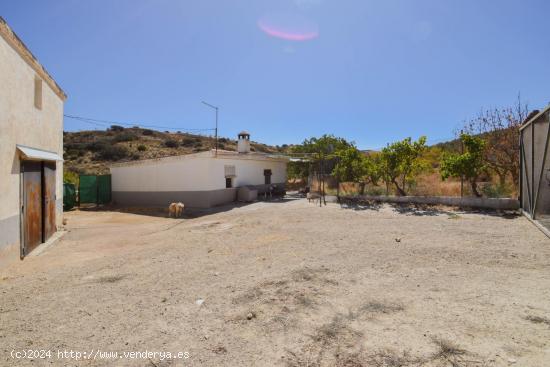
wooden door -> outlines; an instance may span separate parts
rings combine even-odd
[[[56,162],[44,162],[43,165],[43,213],[43,242],[46,242],[56,231]]]
[[[23,237],[23,257],[29,253],[42,242],[42,162],[24,161],[22,165],[23,175]]]

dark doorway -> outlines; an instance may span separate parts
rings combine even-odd
[[[22,250],[21,257],[26,256],[40,244],[47,241],[56,231],[56,162],[23,161],[21,165],[22,179]]]
[[[267,184],[271,184],[271,179],[272,173],[271,169],[264,169],[264,183]]]
[[[232,178],[230,177],[226,177],[226,188],[230,188],[234,187],[232,185]]]

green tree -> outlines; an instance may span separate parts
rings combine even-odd
[[[318,138],[314,137],[304,140],[302,144],[293,146],[290,150],[297,157],[302,156],[305,161],[299,161],[289,162],[287,170],[287,173],[290,178],[298,178],[305,179],[310,175],[312,166],[318,166],[321,161],[330,160],[334,159],[336,156],[336,152],[352,146],[353,144],[345,140],[345,139],[326,134]]]
[[[66,183],[71,183],[76,185],[77,187],[79,183],[79,176],[76,172],[69,170],[65,169],[63,173],[63,182]]]
[[[482,197],[478,191],[477,186],[477,182],[480,175],[487,170],[484,157],[486,143],[482,138],[466,134],[461,134],[460,138],[464,145],[465,152],[461,154],[455,153],[444,153],[441,160],[440,171],[442,179],[445,180],[450,177],[454,177],[458,178],[463,177],[468,181],[475,196]]]
[[[352,182],[360,184],[360,195],[364,195],[365,188],[366,184],[371,183],[376,185],[379,179],[379,174],[378,161],[375,156],[367,156],[353,145],[348,146],[350,147],[342,148],[336,152],[337,162],[332,173],[338,180],[340,182]]]
[[[426,164],[422,159],[422,155],[426,148],[426,137],[422,136],[417,141],[413,141],[410,137],[401,141],[395,142],[383,148],[380,154],[379,166],[382,178],[388,187],[393,184],[398,194],[402,196],[406,196],[406,186],[414,181],[415,177],[420,173],[426,169]]]

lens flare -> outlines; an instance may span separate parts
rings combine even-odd
[[[314,39],[319,36],[318,26],[313,22],[301,16],[294,14],[289,14],[280,13],[267,15],[258,20],[258,27],[264,32],[270,36],[290,41],[306,41]]]

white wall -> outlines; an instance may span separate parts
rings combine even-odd
[[[211,167],[211,176],[219,182],[220,188],[225,187],[224,165],[235,165],[236,175],[233,184],[236,187],[247,185],[259,185],[264,184],[264,169],[272,169],[271,183],[286,183],[286,162],[271,160],[257,160],[252,158],[248,159],[216,158]]]
[[[191,155],[173,158],[131,163],[126,166],[111,166],[112,182],[112,191],[149,192],[192,191],[207,191],[225,189],[225,165],[234,165],[236,169],[236,177],[233,185],[236,187],[244,185],[255,185],[264,184],[264,169],[272,169],[272,183],[286,183],[286,162],[280,161],[229,158],[221,157],[215,158],[207,156],[198,156]]]
[[[56,152],[62,157],[63,151],[63,101],[50,87],[44,80],[42,84],[43,101],[41,110],[34,106],[34,90],[36,73],[7,42],[4,38],[0,37],[0,222],[19,215],[20,193],[20,164],[16,144],[24,145],[44,150]],[[63,193],[62,188],[63,162],[57,162],[57,180],[56,195],[58,203],[57,224],[61,226],[62,218],[62,201]],[[4,234],[0,233],[0,244]]]
[[[210,158],[204,157],[182,157],[182,159],[158,160],[151,162],[147,162],[125,166],[117,166],[111,167],[112,181],[112,191],[118,191],[164,192],[171,191],[192,191],[211,190],[215,189],[214,183],[210,180],[209,173]]]

